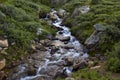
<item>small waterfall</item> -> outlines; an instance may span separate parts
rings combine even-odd
[[[34,78],[39,77],[44,75],[45,74],[41,74],[41,70],[44,69],[48,68],[50,66],[47,66],[51,64],[55,64],[55,65],[60,62],[64,62],[64,58],[68,57],[69,56],[74,59],[75,58],[81,57],[85,58],[87,58],[89,55],[88,54],[83,52],[83,48],[80,42],[73,36],[72,36],[69,28],[65,26],[61,26],[60,24],[62,23],[62,19],[59,18],[56,13],[58,13],[54,10],[52,10],[52,13],[56,15],[54,16],[57,16],[57,19],[54,23],[53,21],[53,26],[61,28],[62,30],[57,32],[56,35],[60,33],[58,32],[62,32],[62,34],[60,34],[64,37],[68,37],[66,36],[70,37],[70,39],[67,44],[69,45],[70,44],[74,45],[73,46],[73,48],[72,49],[68,49],[67,52],[68,53],[62,54],[64,52],[63,49],[65,48],[59,47],[59,53],[55,53],[53,56],[49,56],[55,58],[55,60],[46,59],[45,57],[45,62],[41,67],[40,65],[35,76],[27,76],[20,79],[21,80],[34,80]],[[62,70],[68,74],[68,75],[72,73],[72,68],[69,66],[64,66]],[[49,14],[46,15],[48,16],[44,19],[48,20],[49,18]],[[85,53],[84,54],[81,56],[81,53]],[[48,52],[52,50],[50,48]]]

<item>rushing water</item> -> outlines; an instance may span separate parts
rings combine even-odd
[[[63,33],[59,35],[62,35],[64,37],[68,37],[69,35],[70,39],[67,44],[72,44],[74,48],[72,49],[68,49],[67,53],[63,54],[60,54],[64,52],[63,49],[65,48],[59,47],[59,48],[58,52],[54,54],[55,60],[50,60],[49,58],[45,58],[45,63],[41,66],[39,67],[35,76],[27,76],[20,79],[21,80],[29,80],[33,79],[37,77],[43,76],[44,75],[39,72],[43,69],[46,69],[48,66],[48,64],[56,64],[56,63],[64,61],[64,58],[68,56],[72,57],[73,58],[81,57],[86,58],[88,57],[88,54],[86,53],[84,53],[83,48],[79,41],[73,36],[72,36],[69,28],[65,26],[61,26],[60,24],[62,23],[62,19],[60,19],[56,14],[57,18],[57,19],[54,23],[53,21],[53,26],[61,28],[62,29],[55,34],[57,35],[61,32]],[[73,69],[69,67],[65,67],[62,69],[67,71],[66,72],[67,74],[71,74],[72,70]],[[49,49],[48,54],[50,54],[51,49]],[[56,13],[56,11],[53,11],[53,13]],[[48,57],[52,57],[54,56],[50,56]],[[83,53],[83,55],[80,54]],[[48,19],[47,16],[46,18]],[[58,41],[60,41],[59,39]],[[24,70],[24,67],[23,68]]]

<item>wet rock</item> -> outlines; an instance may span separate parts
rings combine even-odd
[[[54,21],[58,19],[57,13],[56,15],[57,12],[56,11],[52,11],[51,13],[50,11],[50,18],[53,22]]]
[[[63,18],[64,17],[66,16],[67,12],[63,9],[59,9],[58,12],[58,16]]]
[[[59,34],[55,36],[57,37],[56,38],[62,41],[69,41],[70,40],[70,36],[63,36]]]
[[[60,72],[61,74],[62,69],[63,68],[55,65],[50,65],[52,66],[47,66],[46,68],[42,68],[40,72],[40,74],[51,76],[53,78],[59,74]]]
[[[55,54],[55,52],[59,50],[59,48],[54,46],[51,48],[51,50],[50,54]]]
[[[53,46],[60,47],[64,47],[65,45],[63,42],[56,40],[57,41],[53,41],[51,45]]]
[[[2,59],[0,62],[0,70],[2,70],[6,65],[6,59]]]
[[[36,68],[32,67],[34,66],[29,66],[28,69],[27,73],[29,77],[30,76],[36,75]]]
[[[67,45],[63,48],[68,49],[74,49],[74,45],[72,44],[65,44]]]
[[[67,56],[65,59],[66,65],[69,66],[73,65],[74,63],[74,58],[70,56]]]
[[[64,67],[63,72],[63,73],[66,77],[70,77],[73,69],[73,67]]]
[[[41,75],[43,76],[39,76],[33,79],[30,80],[55,80],[49,76],[45,75]]]

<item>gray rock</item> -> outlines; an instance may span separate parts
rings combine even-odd
[[[66,16],[67,12],[63,9],[59,9],[58,14],[58,16],[62,17],[62,18]]]
[[[79,57],[78,59],[74,60],[73,69],[76,70],[80,68],[84,68],[88,65],[87,61],[83,58],[81,58]]]
[[[85,43],[87,46],[94,45],[100,40],[100,34],[102,33],[97,33],[95,30],[92,35],[88,38],[87,39],[85,42]]]
[[[70,40],[70,36],[63,36],[59,34],[58,35],[57,33],[56,38],[62,41],[69,41]]]
[[[64,47],[65,45],[63,42],[56,40],[57,41],[53,41],[51,45],[53,46],[60,47]]]
[[[88,6],[81,6],[83,7],[76,8],[73,12],[71,17],[75,17],[80,15],[82,12],[82,14],[86,13],[90,11],[90,7]]]
[[[90,37],[86,39],[85,43],[87,47],[90,47],[95,45],[100,41],[100,37],[102,33],[106,30],[106,27],[101,24],[95,24],[94,26],[95,30],[91,35]]]
[[[101,24],[95,24],[94,27],[96,31],[105,31],[106,27]]]

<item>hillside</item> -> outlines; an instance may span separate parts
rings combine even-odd
[[[89,54],[89,58],[84,60],[88,61],[87,62],[87,66],[83,69],[79,68],[73,69],[73,71],[72,75],[67,77],[71,77],[70,80],[118,80],[120,79],[119,75],[120,71],[120,0],[0,0],[0,71],[0,80],[6,80],[6,79],[10,80],[8,76],[12,75],[13,75],[13,72],[14,68],[23,63],[24,63],[24,61],[28,63],[29,59],[26,58],[33,56],[33,59],[37,52],[42,53],[48,55],[44,52],[49,48],[53,51],[51,54],[52,55],[56,53],[56,51],[62,48],[64,49],[64,55],[66,49],[69,53],[69,48],[72,46],[67,44],[71,38],[67,37],[59,36],[56,39],[57,33],[55,32],[60,32],[62,33],[58,33],[63,35],[62,30],[64,31],[64,28],[59,27],[55,27],[55,21],[59,21],[58,17],[63,20],[62,21],[60,25],[59,23],[59,26],[64,26],[68,27],[66,30],[70,29],[72,35],[76,37],[76,41],[77,40],[82,44],[83,52],[87,52]],[[58,76],[57,75],[57,79],[55,75],[55,79],[60,80],[69,80],[63,74]],[[43,79],[44,80],[48,80],[48,78],[36,78],[35,80]],[[57,43],[53,45],[54,41],[54,40],[58,40],[58,43]],[[67,46],[63,48],[63,42]],[[34,72],[30,71],[30,75],[34,73]],[[66,66],[71,65],[69,62]],[[52,8],[54,14],[52,16]],[[71,48],[75,49],[75,45]],[[49,13],[48,17],[45,16]],[[42,43],[42,46],[38,45]],[[18,78],[19,77],[15,78],[17,80]],[[55,9],[56,11],[55,13],[54,11]],[[57,18],[55,17],[58,16]],[[57,44],[57,49],[56,47]],[[36,56],[37,57],[40,55]],[[10,75],[9,74],[10,71]]]

